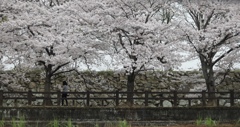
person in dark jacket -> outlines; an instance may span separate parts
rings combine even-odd
[[[64,99],[66,103],[67,106],[68,104],[67,98],[68,94],[68,85],[66,81],[63,81],[63,85],[62,94],[62,105],[64,105]]]

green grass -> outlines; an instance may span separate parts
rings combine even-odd
[[[121,121],[118,122],[118,127],[131,127],[130,123],[129,125],[128,122],[125,120]]]
[[[217,121],[212,119],[213,118],[208,117],[203,120],[202,118],[200,118],[196,120],[196,124],[197,126],[204,125],[208,127],[212,127],[217,126]]]
[[[12,118],[12,123],[11,121],[12,127],[26,127],[26,124],[25,117],[20,117],[20,119],[19,120],[15,120],[15,118]]]
[[[73,127],[72,121],[73,120],[69,119],[68,118],[67,125],[66,127]]]
[[[0,127],[4,127],[5,126],[5,122],[3,118],[0,122]]]
[[[56,119],[55,119],[51,121],[50,122],[48,127],[60,127],[60,124],[58,120]]]
[[[205,122],[204,122],[207,127],[212,127],[218,125],[215,123],[218,123],[214,120],[213,120],[209,117],[208,116],[205,120]]]
[[[198,126],[202,125],[203,121],[202,118],[200,118],[196,120],[196,125]]]

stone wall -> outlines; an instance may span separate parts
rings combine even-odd
[[[200,91],[205,90],[205,82],[201,73],[202,72],[196,71],[183,72],[177,71],[172,71],[170,72],[150,72],[142,73],[136,77],[135,86],[135,91],[140,92],[148,91],[155,92],[161,92],[173,90],[188,92],[189,91]],[[65,75],[61,75],[57,77],[53,77],[52,88],[53,91],[61,90],[62,82],[63,80],[67,80],[70,87],[70,91],[75,92],[75,91],[80,92],[91,91],[100,92],[117,91],[115,90],[123,91],[127,90],[126,82],[127,82],[125,74],[120,72],[115,72],[108,71],[104,72],[83,72],[79,74],[74,73]],[[33,92],[44,91],[44,83],[43,76],[44,74],[34,72],[36,73],[28,73],[24,75],[20,75],[4,73],[1,74],[1,88],[5,91],[28,91],[30,88]],[[225,81],[219,83],[222,76],[220,75],[217,83],[217,87],[218,91],[228,91],[231,89],[238,90],[240,86],[238,84],[239,79],[233,76],[227,76]],[[172,103],[166,100],[161,102],[157,101],[150,102],[149,107],[171,107]],[[179,100],[180,107],[188,106],[188,102],[184,100]],[[229,106],[229,101],[225,100],[220,101],[221,106]],[[114,106],[114,102],[108,101],[110,102],[105,102],[105,106]],[[91,102],[91,106],[99,106],[101,102]],[[14,104],[13,100],[5,103],[7,107]],[[198,105],[202,102],[197,101],[193,101],[191,105]],[[134,103],[137,105],[144,105],[144,102],[140,101]],[[78,103],[80,107],[84,107],[86,105],[80,101]],[[40,100],[33,103],[36,105],[39,105],[43,102]],[[28,101],[21,101],[21,105],[25,105]],[[229,97],[229,95],[220,95],[225,97]],[[158,95],[151,95],[152,97],[156,97]],[[236,104],[240,103],[237,99]],[[100,95],[92,95],[97,97]],[[124,104],[124,101],[120,103],[120,104]],[[105,94],[100,96],[106,96]],[[43,96],[41,95],[35,95],[38,96]],[[142,94],[138,96],[143,96]],[[167,97],[171,95],[166,95]]]
[[[180,91],[200,91],[206,89],[205,85],[205,81],[201,72],[197,71],[190,71],[186,72],[178,71],[163,72],[157,71],[159,72],[147,72],[139,74],[136,78],[135,83],[135,91],[141,92],[146,91],[150,91],[154,92],[175,90]],[[72,91],[117,91],[115,90],[123,91],[127,91],[127,78],[125,74],[120,72],[115,72],[107,71],[105,72],[84,72],[78,75],[76,74],[70,74],[63,76],[56,77],[53,81],[53,90],[57,90],[61,88],[62,82],[63,80],[67,80]],[[223,75],[217,76],[216,82],[216,86],[218,91],[225,91],[230,89],[234,89],[236,90],[240,89],[240,78],[235,76],[234,74],[229,74],[231,75],[226,76],[224,81],[222,81]],[[28,87],[35,91],[43,91],[43,81],[39,81],[39,77],[31,75],[30,82]]]

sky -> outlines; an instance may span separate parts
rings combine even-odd
[[[179,67],[180,68],[175,70],[184,71],[199,70],[200,66],[199,60],[192,60],[187,62],[181,63],[183,64]],[[94,66],[90,69],[94,70],[98,70],[96,71],[101,70],[99,71],[104,70],[110,70],[111,68],[109,64],[109,66],[107,65],[103,65],[99,66]],[[81,64],[80,66],[82,67],[86,65]],[[119,67],[117,68],[122,68],[120,67]]]
[[[200,65],[199,60],[193,60],[186,62],[182,63],[182,67],[181,65],[180,70],[188,71],[189,70],[195,70],[200,68]]]
[[[200,66],[199,60],[190,60],[192,61],[188,61],[183,63],[182,64],[179,68],[178,70],[184,71],[197,70],[201,67]],[[108,65],[100,65],[102,66],[97,66],[92,68],[92,69],[97,70],[108,70],[110,69]],[[5,64],[5,70],[9,70],[13,68],[13,65],[7,64]],[[81,65],[82,68],[84,65]],[[87,70],[87,67],[86,68]]]
[[[177,70],[185,71],[198,70],[200,69],[200,63],[198,59],[194,60],[193,60],[182,63],[182,65]],[[94,70],[109,70],[109,66],[107,64],[106,66],[102,65],[100,66],[91,68]],[[14,67],[11,65],[5,65],[5,69],[8,70]],[[236,68],[239,68],[240,66],[240,64],[238,64],[237,63]],[[85,65],[81,65],[81,67],[83,66]]]

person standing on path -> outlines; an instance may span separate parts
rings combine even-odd
[[[67,107],[68,105],[67,97],[68,95],[68,85],[66,81],[63,81],[63,85],[62,94],[62,105],[64,105],[64,99],[66,102]]]

